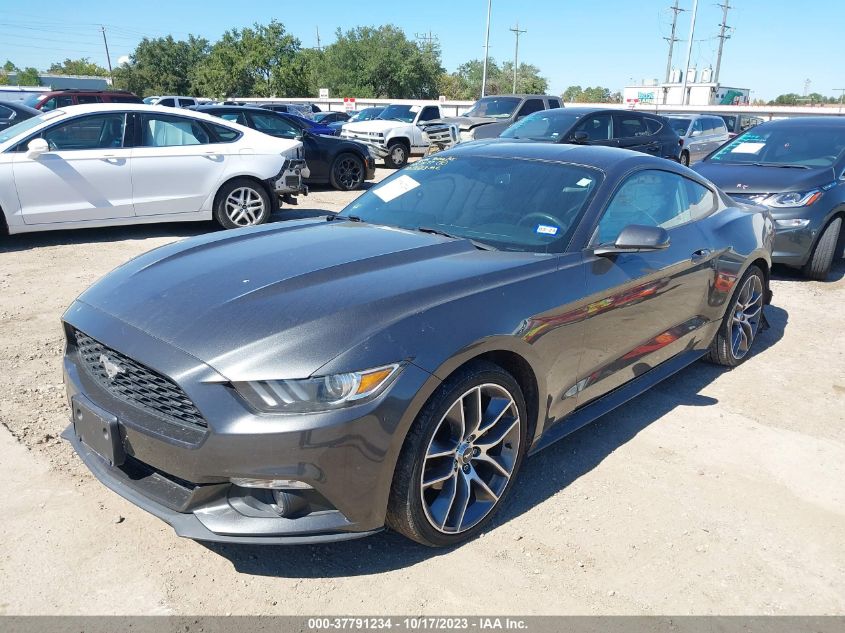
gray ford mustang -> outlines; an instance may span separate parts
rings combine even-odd
[[[414,163],[363,194],[338,215],[202,236],[156,249],[121,266],[82,294],[63,315],[68,347],[63,366],[73,421],[64,435],[102,483],[172,525],[178,534],[200,540],[252,543],[303,543],[356,538],[389,527],[427,546],[448,546],[479,534],[510,492],[523,458],[600,416],[701,357],[731,367],[745,360],[762,323],[768,288],[773,221],[765,208],[734,202],[697,174],[669,161],[612,148],[484,141],[467,144]]]

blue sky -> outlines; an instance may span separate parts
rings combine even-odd
[[[409,37],[430,32],[440,39],[445,67],[450,71],[466,60],[482,57],[487,0],[382,0],[373,4],[344,0],[321,0],[313,4],[299,0],[248,0],[236,3],[213,0],[140,1],[48,0],[23,4],[9,0],[0,3],[0,61],[10,58],[18,65],[42,68],[57,60],[86,56],[105,66],[99,24],[106,25],[113,62],[132,51],[141,37],[171,34],[179,39],[193,32],[214,41],[224,30],[277,18],[308,47],[315,46],[318,26],[323,45],[331,43],[336,29],[360,25],[397,24]],[[560,93],[569,85],[601,85],[616,90],[633,81],[664,77],[668,44],[661,38],[669,36],[671,0],[493,0],[490,42],[490,55],[497,60],[513,58],[514,36],[508,29],[516,23],[528,31],[520,40],[520,60],[537,65],[550,81],[551,92]],[[835,88],[845,87],[845,66],[838,52],[845,23],[845,3],[840,0],[732,0],[728,23],[735,31],[726,44],[722,68],[722,83],[753,89],[752,97],[769,99],[786,92],[803,93],[805,80],[810,79],[810,91],[833,96]],[[715,65],[721,0],[700,0],[691,66]],[[688,39],[690,12],[680,14],[678,38]],[[675,59],[681,67],[687,50],[685,41],[676,44]],[[681,0],[681,8],[691,9],[693,0]]]

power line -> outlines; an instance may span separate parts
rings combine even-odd
[[[513,75],[513,94],[516,94],[517,88],[518,66],[519,36],[528,32],[525,30],[519,30],[518,20],[514,28],[510,28],[509,30],[514,33],[516,42],[515,45],[514,68]]]

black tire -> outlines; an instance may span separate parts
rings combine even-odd
[[[447,547],[474,538],[488,525],[511,491],[527,448],[527,422],[525,402],[521,389],[512,376],[497,365],[487,362],[475,362],[461,369],[447,379],[432,396],[420,412],[407,435],[394,473],[386,521],[390,528],[421,544],[433,547]],[[467,423],[460,422],[461,428],[468,433],[472,418],[471,403],[475,401],[474,390],[479,390],[478,401],[482,403],[480,420],[496,420],[467,442],[451,435],[452,428],[446,414],[456,407],[468,414]],[[447,499],[449,484],[452,492],[445,508],[443,523],[438,528],[428,511],[434,511],[432,497]],[[444,428],[447,439],[457,443],[456,452],[431,456],[436,444],[441,444]],[[441,467],[446,480],[427,488],[423,480],[424,473],[431,479],[432,465]],[[510,400],[485,398],[481,390],[510,396]],[[490,498],[475,478],[484,479],[486,491],[498,493]],[[456,505],[459,486],[466,503]],[[451,516],[455,517],[456,529],[445,527]],[[499,466],[495,469],[487,457],[492,455]],[[503,474],[509,466],[510,474],[506,480]],[[502,414],[496,415],[497,406],[502,408]],[[467,528],[460,529],[466,517]]]
[[[349,152],[340,154],[336,157],[332,164],[330,172],[330,181],[333,188],[342,191],[348,191],[357,190],[363,184],[365,177],[365,168],[364,163],[359,156]]]
[[[409,147],[404,141],[394,140],[387,144],[388,154],[385,158],[385,163],[389,168],[398,169],[403,167],[408,163]]]
[[[680,163],[683,165],[688,167],[690,163],[690,156],[688,151],[682,151],[681,154],[680,159]]]
[[[765,302],[766,282],[763,272],[756,266],[751,265],[740,280],[729,303],[721,324],[709,348],[705,358],[712,363],[728,367],[735,367],[741,364],[749,356],[750,350],[763,322],[763,311]],[[759,313],[753,323],[746,321],[746,325],[739,325],[735,318],[746,284],[752,284],[759,288]],[[742,345],[736,346],[736,328],[744,330],[746,338],[751,331],[750,340],[743,351]],[[748,315],[752,310],[742,311]],[[740,334],[739,340],[743,339]]]
[[[219,191],[215,199],[213,214],[214,220],[225,229],[239,228],[258,225],[267,221],[272,211],[271,199],[263,186],[256,181],[246,178],[238,178],[224,184]],[[239,199],[245,203],[239,209],[235,202]],[[245,193],[243,197],[238,195],[239,190]]]
[[[841,230],[842,218],[837,216],[828,224],[817,242],[810,258],[803,269],[804,276],[810,279],[821,281],[825,281],[830,271],[837,247]]]

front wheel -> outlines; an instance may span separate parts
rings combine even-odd
[[[524,399],[520,388],[512,376],[496,365],[480,362],[464,368],[441,385],[420,413],[407,437],[395,471],[387,518],[388,526],[409,538],[427,546],[438,547],[454,545],[476,536],[490,521],[511,489],[527,446],[527,420]]]
[[[386,165],[390,168],[396,169],[406,166],[408,159],[408,149],[404,143],[400,141],[392,141],[387,145],[388,154],[385,158]]]
[[[218,193],[213,211],[214,219],[224,228],[228,229],[259,225],[267,221],[271,212],[271,204],[269,196],[262,186],[254,181],[242,177],[225,184]]]
[[[762,322],[765,297],[765,280],[762,271],[756,266],[751,266],[742,277],[730,302],[722,323],[711,344],[706,357],[711,362],[729,367],[735,367],[742,363],[748,355]]]
[[[838,217],[828,224],[818,241],[809,260],[803,269],[803,273],[807,278],[820,281],[824,281],[827,279],[836,251],[841,229],[842,218]]]
[[[681,154],[680,159],[680,163],[685,166],[688,167],[690,164],[690,156],[688,152],[684,150]]]
[[[364,181],[365,175],[365,169],[363,161],[358,157],[351,153],[343,153],[336,158],[332,165],[330,175],[331,184],[335,189],[343,191],[350,191],[358,189]]]

